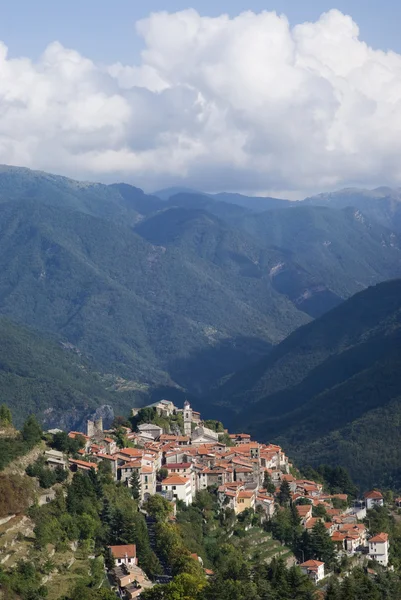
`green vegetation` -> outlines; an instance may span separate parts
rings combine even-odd
[[[0,471],[2,471],[9,463],[17,458],[26,454],[36,446],[41,441],[42,435],[42,430],[35,417],[31,414],[25,422],[20,433],[17,432],[0,436]],[[4,411],[8,410],[5,406]]]
[[[46,466],[45,458],[42,456],[37,459],[35,463],[28,466],[26,470],[26,474],[31,477],[36,477],[38,480],[41,487],[46,489],[51,487],[57,483],[62,483],[67,479],[68,475],[66,470],[59,466],[54,469],[50,469],[50,468]]]
[[[82,412],[104,403],[126,410],[128,403],[139,406],[155,386],[172,386],[177,394],[182,388],[198,395],[211,389],[221,379],[263,357],[271,347],[297,328],[372,282],[401,275],[398,238],[378,224],[360,219],[353,209],[339,210],[306,205],[255,213],[236,204],[241,200],[235,197],[212,198],[195,194],[180,194],[165,203],[129,185],[88,184],[25,169],[0,168],[0,255],[4,263],[0,273],[0,313],[68,343],[71,353],[80,352],[66,369],[65,360],[43,362],[40,351],[37,362],[45,378],[31,381],[12,370],[0,374],[0,389],[20,420],[32,411],[41,416],[46,408],[56,408],[50,415],[54,422],[62,416],[58,406],[84,407]],[[273,200],[268,202],[269,208],[287,205]],[[96,377],[95,371],[109,374],[105,377]]]
[[[160,416],[154,407],[146,407],[138,411],[137,415],[130,417],[129,421],[134,432],[137,431],[138,426],[142,424],[151,423],[157,425],[162,428],[164,433],[170,433],[177,430],[177,429],[183,433],[184,429],[183,413],[178,413],[169,417]]]
[[[75,351],[59,343],[53,338],[12,322],[4,317],[0,317],[0,395],[5,400],[12,412],[13,419],[17,427],[21,426],[27,415],[34,414],[41,420],[45,419],[49,426],[64,426],[68,429],[72,429],[100,405],[107,404],[129,407],[133,405],[136,396],[131,392],[112,392],[106,389],[108,384],[94,369],[91,362]],[[1,410],[2,419],[6,419],[8,423],[0,422],[0,428],[8,425],[9,415],[4,406]]]
[[[275,348],[265,360],[251,370],[236,374],[222,389],[219,401],[224,401],[235,385],[237,390],[232,399],[239,405],[252,397],[257,401],[241,413],[237,421],[241,427],[247,422],[255,439],[274,441],[284,446],[300,465],[325,463],[334,466],[340,464],[347,468],[354,480],[365,489],[372,486],[401,487],[398,465],[401,459],[401,449],[398,442],[401,392],[401,279],[380,284],[356,295],[334,310],[295,332]]]

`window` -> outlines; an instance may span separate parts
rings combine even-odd
[[[176,486],[172,486],[172,489],[175,490],[176,490]]]

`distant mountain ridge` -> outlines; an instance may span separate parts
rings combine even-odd
[[[253,365],[294,330],[342,303],[346,298],[372,284],[401,275],[401,238],[395,228],[381,224],[358,208],[332,207],[267,198],[256,199],[254,208],[246,207],[247,197],[235,194],[211,195],[181,191],[164,200],[123,182],[110,185],[77,181],[27,169],[3,166],[0,170],[0,313],[25,325],[61,337],[78,348],[99,370],[129,379],[141,398],[156,388],[170,386],[171,394],[183,392],[202,396],[240,368]]]
[[[284,444],[294,456],[304,464],[343,464],[349,468],[354,478],[365,485],[401,483],[399,436],[399,423],[401,416],[401,279],[379,284],[355,295],[340,306],[296,331],[274,348],[266,358],[251,368],[237,373],[222,387],[216,400],[241,412],[233,420],[240,428],[248,427],[255,436]]]

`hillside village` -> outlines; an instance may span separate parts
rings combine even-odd
[[[281,509],[277,499],[283,494],[288,494],[288,502],[295,507],[304,530],[311,533],[318,522],[322,522],[334,545],[338,556],[344,556],[375,560],[384,568],[389,565],[389,537],[384,531],[372,536],[362,521],[366,516],[366,511],[377,505],[383,506],[384,498],[380,491],[374,489],[364,494],[364,501],[358,507],[349,507],[347,494],[326,494],[321,483],[297,477],[291,463],[282,448],[273,444],[263,444],[253,440],[246,433],[230,433],[226,430],[216,431],[202,421],[200,414],[194,411],[187,401],[181,410],[170,401],[163,400],[142,409],[132,409],[132,417],[148,414],[156,416],[152,422],[140,423],[133,432],[130,427],[120,426],[119,433],[123,432],[126,447],[119,447],[115,429],[103,430],[102,420],[88,421],[86,434],[72,431],[67,434],[70,439],[80,438],[84,447],[79,450],[80,458],[70,458],[56,450],[46,450],[46,464],[52,468],[60,467],[74,471],[97,471],[101,462],[109,463],[114,480],[128,486],[137,485],[138,499],[141,505],[154,495],[160,495],[171,503],[173,515],[180,501],[189,507],[198,491],[215,488],[221,509],[231,508],[237,516],[248,510],[255,511],[267,522]],[[135,545],[110,547],[115,561],[115,574],[119,587],[131,598],[139,596],[141,587],[136,584],[128,594],[134,578],[137,583],[141,576],[144,587],[150,584],[138,568]],[[317,584],[327,576],[324,562],[316,560],[300,561],[300,569]],[[170,423],[169,431],[155,423],[161,419]],[[312,516],[323,509],[325,516]],[[293,554],[288,560],[288,565],[295,562]]]

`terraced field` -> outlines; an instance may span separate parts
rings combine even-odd
[[[268,563],[275,557],[280,557],[284,559],[289,566],[295,563],[295,558],[292,552],[288,547],[281,545],[279,541],[273,539],[271,535],[259,527],[248,529],[244,536],[238,537],[234,535],[231,539],[232,543],[237,546],[240,546],[247,551],[249,560],[254,561],[262,561]]]

